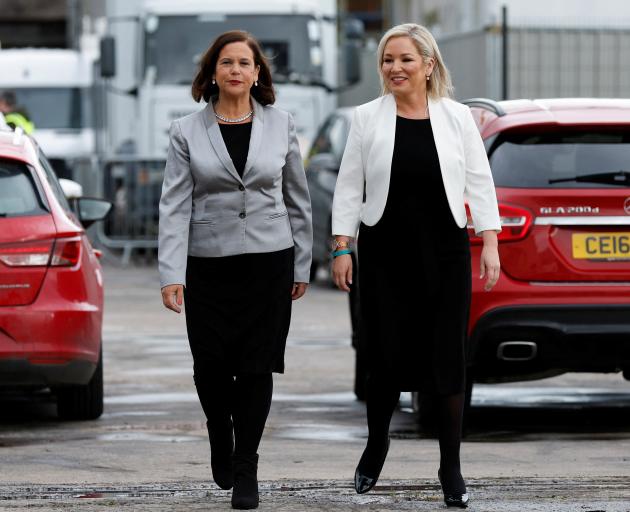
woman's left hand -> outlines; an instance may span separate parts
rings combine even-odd
[[[294,283],[291,296],[292,300],[296,300],[300,298],[305,294],[308,284],[309,283]]]
[[[500,274],[500,263],[497,244],[484,244],[481,254],[480,261],[480,279],[487,278],[484,287],[484,291],[490,291],[498,281]]]

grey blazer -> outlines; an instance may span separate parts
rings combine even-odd
[[[217,257],[249,253],[264,253],[295,247],[294,282],[308,282],[311,262],[312,231],[310,198],[293,120],[290,114],[271,106],[263,106],[253,99],[254,115],[248,155],[242,179],[238,175],[222,137],[211,102],[202,110],[174,121],[170,128],[170,141],[159,208],[159,248],[158,253],[161,287],[171,284],[185,284],[187,256]]]

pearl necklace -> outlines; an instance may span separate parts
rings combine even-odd
[[[253,110],[250,110],[248,113],[243,116],[239,118],[233,119],[227,118],[221,115],[216,112],[214,114],[216,118],[226,123],[239,123],[248,119],[253,116]]]

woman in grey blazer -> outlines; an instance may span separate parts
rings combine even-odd
[[[440,467],[438,474],[447,506],[467,507],[468,497],[460,469],[460,443],[466,382],[465,365],[467,325],[471,295],[471,263],[465,203],[469,206],[475,231],[484,244],[480,260],[480,272],[489,291],[500,277],[497,232],[501,230],[495,191],[485,150],[469,108],[450,99],[452,84],[433,36],[425,28],[413,23],[396,26],[383,35],[378,50],[378,61],[383,87],[383,96],[356,109],[339,172],[333,201],[332,226],[337,248],[333,265],[334,279],[339,288],[348,291],[352,278],[351,242],[357,235],[361,331],[365,335],[368,354],[367,409],[368,441],[355,473],[355,488],[360,494],[369,491],[378,479],[389,448],[389,424],[401,390],[435,393],[439,419]]]
[[[233,488],[232,506],[240,510],[258,507],[257,452],[272,399],[272,372],[283,373],[285,344],[290,322],[291,302],[305,294],[311,261],[312,233],[310,200],[292,115],[271,106],[275,99],[269,67],[257,41],[248,32],[229,31],[218,37],[202,58],[192,86],[193,99],[208,102],[203,110],[172,122],[160,207],[159,262],[162,296],[165,307],[179,313],[185,299],[187,330],[194,362],[194,381],[207,422],[211,451],[211,464],[214,481],[223,489]]]

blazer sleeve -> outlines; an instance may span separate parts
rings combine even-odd
[[[186,269],[188,250],[189,224],[191,219],[192,205],[193,180],[190,170],[190,162],[188,146],[182,135],[180,126],[178,121],[173,121],[170,128],[170,140],[159,207],[158,261],[161,287],[171,284],[180,284],[185,285]]]
[[[310,271],[312,254],[313,236],[311,205],[309,192],[293,118],[289,113],[288,118],[288,149],[283,170],[282,188],[284,201],[289,217],[295,249],[294,282],[308,283],[310,278]]]
[[[358,107],[354,113],[352,122],[340,167],[334,193],[332,211],[332,234],[352,237],[356,237],[360,222],[360,217],[364,194],[365,178],[364,164],[362,154],[362,138],[363,128]]]
[[[476,235],[486,230],[493,230],[500,232],[501,228],[495,188],[485,148],[469,107],[465,107],[464,120],[464,142],[466,171],[465,178],[465,196],[468,202],[471,213]]]

